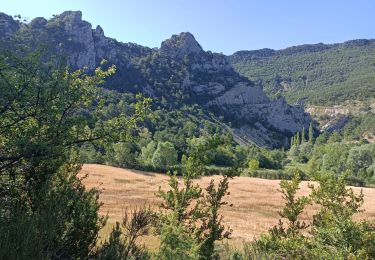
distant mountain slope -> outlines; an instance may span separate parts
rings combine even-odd
[[[105,36],[103,29],[99,26],[94,30],[89,22],[82,20],[82,13],[78,11],[67,11],[59,15],[55,15],[52,19],[36,18],[28,23],[17,22],[11,17],[0,13],[0,49],[10,49],[14,52],[28,47],[31,51],[41,47],[49,54],[45,55],[49,61],[53,57],[65,57],[69,66],[76,69],[86,67],[91,71],[100,64],[102,59],[108,60],[108,64],[115,64],[117,68],[116,75],[107,82],[106,88],[120,92],[142,93],[153,98],[157,106],[173,110],[185,105],[197,104],[208,114],[213,113],[225,123],[233,126],[233,133],[240,137],[264,146],[274,147],[287,146],[289,137],[296,132],[308,127],[311,119],[302,106],[291,106],[282,98],[273,100],[266,96],[261,87],[237,73],[224,55],[205,51],[195,39],[193,35],[187,32],[175,35],[161,43],[161,47],[153,49],[130,43],[123,43]]]
[[[263,86],[266,93],[273,95],[279,93],[286,96],[288,101],[294,102],[301,98],[307,98],[308,103],[317,105],[326,104],[336,104],[346,100],[355,99],[363,99],[369,97],[375,97],[375,40],[354,40],[336,44],[317,44],[296,46],[281,50],[276,50],[266,49],[251,51],[240,51],[235,53],[229,57],[229,61],[240,74],[245,76],[259,85]]]

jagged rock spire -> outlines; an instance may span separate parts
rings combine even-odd
[[[166,40],[161,43],[160,52],[161,54],[168,55],[168,56],[181,58],[185,56],[186,54],[195,53],[202,53],[203,51],[202,47],[200,45],[196,40],[192,34],[188,32],[183,32],[178,35],[174,35],[169,39]]]

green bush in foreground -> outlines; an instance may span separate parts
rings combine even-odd
[[[166,191],[159,189],[157,196],[163,199],[161,206],[161,211],[158,215],[158,219],[156,223],[156,228],[161,240],[161,244],[160,249],[157,255],[157,259],[217,259],[219,256],[215,248],[215,242],[229,237],[231,232],[222,225],[222,217],[219,213],[220,206],[228,204],[222,200],[227,193],[228,185],[228,176],[224,176],[216,188],[213,179],[205,190],[205,192],[197,185],[193,183],[193,179],[200,174],[202,164],[198,162],[198,157],[188,157],[184,169],[182,186],[176,176],[172,175],[169,182],[170,190]]]
[[[146,249],[138,244],[139,238],[149,234],[152,222],[153,222],[154,216],[153,212],[149,209],[144,207],[128,211],[125,211],[122,223],[117,222],[110,235],[109,239],[104,242],[99,248],[96,253],[96,258],[104,260],[119,259],[150,259],[150,256]]]
[[[286,181],[282,181],[280,185],[283,196],[286,201],[284,209],[280,212],[280,216],[288,221],[287,226],[280,220],[278,225],[271,229],[269,233],[260,237],[254,244],[254,248],[260,251],[275,256],[275,258],[312,259],[373,259],[375,256],[375,223],[367,221],[353,221],[353,215],[359,211],[363,203],[363,194],[356,195],[351,188],[346,187],[345,175],[340,177],[335,176],[331,174],[321,174],[315,176],[318,186],[310,185],[311,193],[309,197],[295,197],[300,181],[298,174],[290,182]],[[310,202],[314,203],[320,206],[319,212],[314,215],[311,223],[301,223],[298,219],[304,208]]]
[[[103,83],[104,78],[116,72],[114,65],[105,71],[97,68],[91,76],[80,70],[71,73],[67,68],[56,68],[56,64],[41,63],[38,54],[21,59],[10,54],[5,57],[0,55],[0,198],[0,259],[86,259],[92,256],[97,241],[98,233],[105,223],[105,218],[99,216],[99,193],[96,189],[86,190],[79,175],[80,167],[77,163],[77,146],[97,140],[122,140],[127,138],[146,112],[148,103],[147,99],[135,104],[133,111],[129,116],[124,114],[111,118],[105,117],[103,113],[105,102],[101,97],[102,92],[98,85]],[[95,157],[94,153],[89,157]]]
[[[39,198],[36,210],[27,209],[25,204],[13,208],[13,210],[0,218],[0,259],[61,259],[84,258],[90,255],[96,244],[98,232],[105,225],[105,218],[99,216],[98,211],[101,205],[99,202],[99,192],[96,190],[87,191],[77,176],[80,168],[74,165],[65,165],[59,169],[57,173],[47,182],[45,182],[38,193]]]

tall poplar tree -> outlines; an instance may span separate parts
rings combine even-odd
[[[303,126],[301,136],[301,143],[302,143],[306,142],[305,135],[305,129]]]
[[[314,137],[313,126],[312,122],[310,122],[309,131],[309,141],[312,145],[314,142]]]

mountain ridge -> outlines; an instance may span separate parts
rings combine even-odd
[[[203,50],[192,34],[186,32],[175,35],[161,43],[160,48],[150,48],[131,43],[121,43],[116,40],[105,36],[104,31],[99,25],[94,30],[89,22],[82,20],[82,11],[67,11],[48,20],[41,18],[35,18],[29,23],[18,23],[18,28],[14,27],[3,30],[3,43],[12,42],[12,46],[24,45],[31,46],[37,46],[41,43],[49,43],[48,51],[52,54],[66,55],[68,65],[74,69],[86,67],[91,70],[100,65],[100,61],[104,59],[117,66],[117,74],[107,82],[107,88],[121,92],[142,93],[155,99],[157,104],[172,109],[177,108],[184,104],[198,104],[207,112],[223,118],[224,122],[233,124],[234,133],[254,141],[259,145],[273,147],[288,146],[290,136],[304,128],[307,129],[311,119],[301,106],[290,106],[283,98],[271,99],[263,92],[262,87],[236,72],[225,55]],[[13,18],[2,14],[0,24],[6,25],[12,23]]]
[[[253,81],[257,84],[262,86],[266,93],[270,96],[281,95],[286,97],[289,102],[295,102],[299,99],[304,98],[309,104],[316,105],[334,105],[339,104],[347,100],[362,100],[374,97],[375,89],[375,39],[358,39],[356,40],[350,40],[343,43],[327,44],[320,43],[295,46],[279,50],[265,49],[250,51],[238,51],[231,55],[228,59],[237,72]]]
[[[250,50],[243,50],[237,51],[232,54],[228,55],[231,60],[237,56],[246,55],[257,57],[268,57],[273,55],[288,54],[297,54],[301,52],[307,52],[311,53],[338,47],[354,46],[357,47],[363,46],[375,43],[375,39],[352,39],[354,40],[349,40],[342,42],[328,44],[323,42],[312,44],[305,44],[295,45],[288,47],[279,49],[265,48]]]

